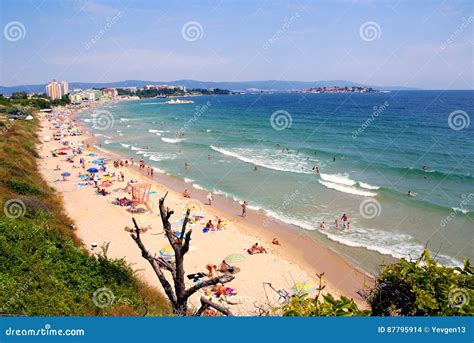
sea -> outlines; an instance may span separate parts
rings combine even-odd
[[[180,104],[166,104],[166,99],[157,98],[118,102],[83,112],[77,117],[96,137],[103,148],[120,153],[137,161],[142,158],[157,171],[182,180],[192,189],[203,189],[239,202],[247,199],[250,208],[289,224],[341,254],[366,271],[375,272],[380,264],[394,258],[417,258],[426,246],[441,265],[461,266],[464,258],[473,258],[474,200],[474,124],[469,122],[474,113],[474,91],[392,91],[384,93],[344,93],[338,94],[268,93],[187,97],[194,103]],[[335,223],[344,213],[349,217],[349,229],[336,228]]]

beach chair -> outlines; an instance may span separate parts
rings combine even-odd
[[[133,203],[132,208],[136,208],[136,206],[141,204],[145,206],[149,212],[153,212],[151,205],[152,205],[149,198],[149,193],[151,186],[151,184],[147,183],[137,183],[132,185],[132,201]]]

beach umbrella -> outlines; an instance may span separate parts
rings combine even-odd
[[[86,175],[81,175],[80,178],[83,179],[87,179],[90,177]]]
[[[315,285],[312,284],[308,282],[300,283],[302,282],[298,283],[295,283],[293,287],[292,286],[292,291],[296,294],[304,294],[313,292],[316,288]]]
[[[171,245],[166,245],[166,246],[162,248],[159,252],[162,257],[174,257],[175,255],[173,248],[172,249]]]
[[[59,149],[61,151],[71,150],[70,149],[69,147],[64,147]]]
[[[97,173],[100,171],[96,168],[90,168],[86,170],[88,171],[86,172],[93,173]]]
[[[108,181],[110,178],[110,176],[106,176],[102,178],[102,181]]]
[[[98,155],[94,153],[91,153],[87,155],[93,157],[96,156]],[[90,149],[89,147],[88,150]]]
[[[71,174],[68,172],[63,172],[61,175],[61,176],[66,177],[70,176]]]
[[[109,158],[102,157],[100,158],[98,158],[98,160],[105,161],[109,160],[107,159]]]
[[[93,160],[91,163],[99,165],[103,164],[104,163],[100,160]]]
[[[230,264],[237,263],[241,262],[245,260],[245,256],[241,254],[237,253],[233,253],[235,254],[231,254],[224,258],[224,260],[225,262]]]

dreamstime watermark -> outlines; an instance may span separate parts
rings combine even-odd
[[[300,194],[298,189],[295,190],[295,191],[290,194],[285,194],[283,198],[283,201],[281,205],[275,209],[276,212],[285,213],[287,212],[289,206],[299,195]],[[263,220],[262,225],[263,227],[267,227],[270,223],[271,222],[275,220],[274,218],[268,216]]]
[[[11,21],[4,26],[4,36],[7,40],[11,42],[15,42],[24,39],[26,36],[26,29],[22,22],[16,21]]]
[[[18,329],[10,327],[5,330],[5,335],[8,336],[85,336],[85,329],[52,329],[50,324],[44,324],[44,328],[34,329]]]
[[[113,115],[111,112],[104,110],[97,110],[92,113],[92,123],[93,123],[92,127],[95,129],[103,131],[104,130],[110,129],[114,126],[115,120]]]
[[[464,210],[466,205],[471,202],[471,201],[474,197],[474,193],[470,193],[468,194],[462,194],[461,197],[462,199],[457,207],[453,208],[453,210],[440,222],[440,226],[444,228],[449,223],[460,213],[464,213],[462,212],[468,210]]]
[[[15,304],[15,302],[19,299],[21,295],[25,293],[30,286],[32,281],[30,280],[29,280],[16,289],[14,294],[8,298],[8,300],[0,306],[0,313],[7,313],[8,310],[11,305]]]
[[[297,12],[290,17],[286,17],[285,16],[283,25],[268,39],[265,42],[262,46],[264,50],[267,50],[273,45],[281,39],[281,38],[287,31],[294,22],[301,16]]]
[[[175,133],[178,135],[183,135],[194,123],[196,121],[205,113],[207,112],[207,111],[211,106],[212,105],[210,101],[207,101],[205,105],[201,106],[196,106],[196,110],[193,116],[193,117],[186,121],[186,123]]]
[[[370,219],[380,216],[382,209],[381,204],[375,199],[366,199],[361,202],[361,203],[359,207],[359,212],[363,218]]]
[[[382,33],[381,27],[380,26],[377,22],[371,21],[367,21],[360,26],[359,31],[360,38],[368,42],[376,40],[380,38]]]
[[[355,139],[361,134],[365,131],[365,129],[369,127],[375,120],[378,116],[384,112],[389,105],[389,104],[386,100],[382,105],[373,107],[373,112],[371,116],[356,130],[355,129],[352,133],[352,138]]]
[[[104,308],[113,304],[115,299],[115,295],[114,294],[109,288],[105,287],[97,289],[93,292],[92,299],[93,302],[97,307]]]
[[[451,112],[448,117],[448,124],[450,128],[456,131],[459,131],[469,127],[470,123],[470,118],[467,112],[461,110],[458,110]]]
[[[183,39],[184,39],[189,42],[193,42],[198,40],[202,38],[204,35],[204,30],[202,26],[199,22],[195,21],[189,21],[182,26],[182,30],[181,31]]]
[[[4,213],[8,218],[12,219],[16,219],[22,217],[26,212],[26,206],[24,202],[22,200],[18,199],[11,199],[7,201],[6,201],[4,205]]]
[[[118,12],[116,15],[111,18],[107,18],[107,22],[102,29],[100,29],[98,33],[85,44],[84,49],[88,50],[100,40],[112,27],[121,17],[122,16],[122,12]]]
[[[451,307],[460,308],[464,307],[470,303],[470,296],[468,290],[467,290],[463,288],[454,288],[449,292],[448,297],[448,301]]]
[[[7,133],[10,129],[14,127],[14,121],[8,121],[0,130],[0,135],[3,135]]]
[[[204,207],[202,203],[200,201],[193,199],[194,200],[190,200],[183,206],[183,210],[185,213],[188,209],[189,210],[191,215],[194,216],[202,216],[204,212]]]
[[[292,123],[292,117],[289,112],[288,112],[284,110],[280,110],[273,112],[270,118],[270,123],[273,129],[280,131],[291,127]]]
[[[466,29],[471,25],[474,20],[474,16],[470,15],[469,18],[463,18],[463,21],[459,27],[450,35],[446,41],[441,44],[440,49],[440,50],[444,50],[448,47],[447,46],[454,42],[459,35]]]

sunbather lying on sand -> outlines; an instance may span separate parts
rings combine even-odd
[[[258,243],[255,243],[252,247],[247,250],[247,252],[251,255],[261,253],[267,253],[266,249],[262,246],[258,246]]]
[[[221,283],[217,283],[219,284],[214,285],[212,289],[212,290],[216,296],[228,295],[232,295],[236,294],[235,289],[225,286]]]
[[[147,232],[148,230],[152,230],[152,229],[151,225],[149,225],[145,227],[140,227],[140,232],[143,233]],[[128,227],[129,226],[125,226],[124,230],[128,232],[133,233],[137,230],[136,229]]]
[[[223,260],[220,265],[219,267],[219,271],[223,273],[224,273],[228,272],[233,273],[234,269],[235,268],[224,261],[226,260]]]
[[[191,198],[191,196],[187,189],[185,189],[182,195],[183,195],[183,197],[187,198]]]

